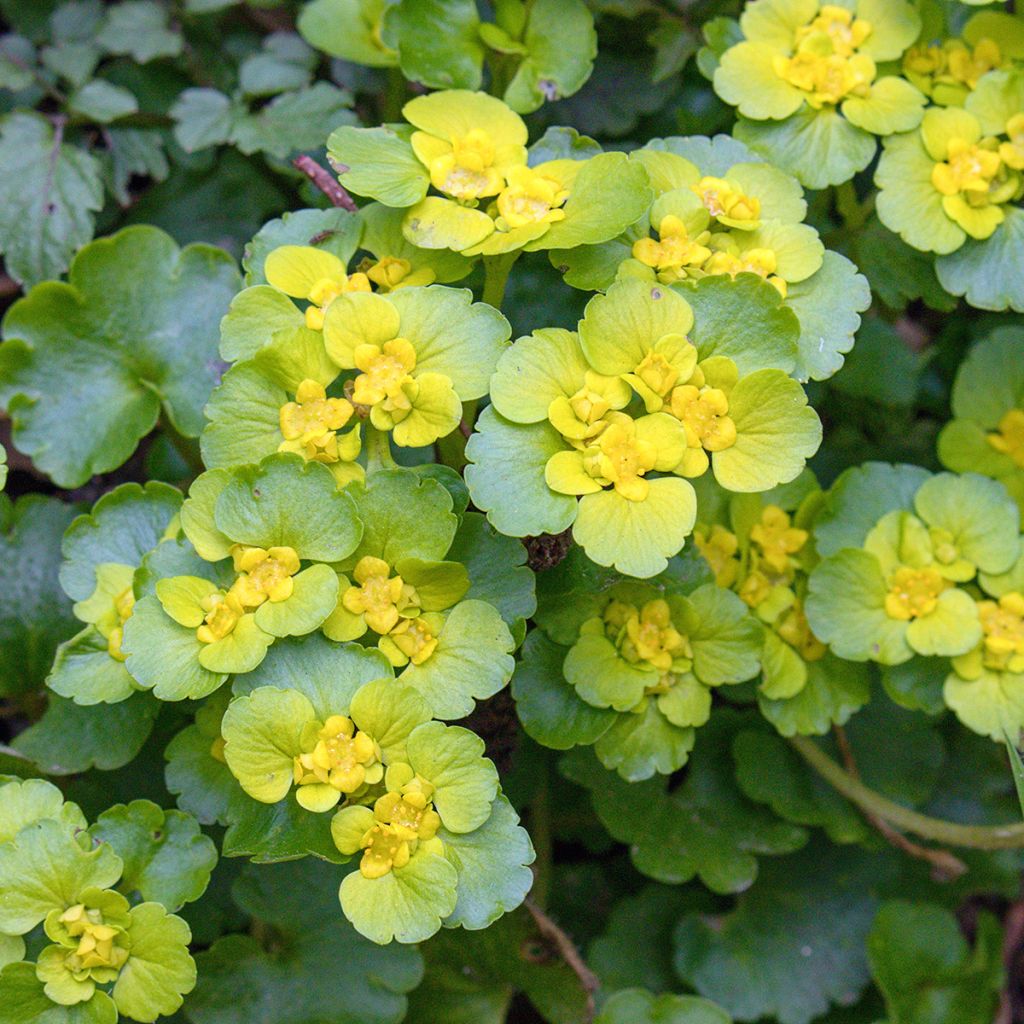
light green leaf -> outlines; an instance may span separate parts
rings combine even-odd
[[[123,662],[110,657],[108,641],[94,626],[87,626],[79,633],[58,647],[53,666],[46,682],[49,689],[82,705],[111,704],[127,699],[138,689]]]
[[[370,67],[391,67],[397,65],[397,53],[381,39],[380,22],[389,0],[314,0],[303,6],[298,19],[298,30],[308,43],[332,56]]]
[[[301,558],[322,561],[338,561],[354,550],[360,538],[362,526],[355,513],[354,503],[347,494],[339,490],[329,470],[322,464],[304,461],[300,456],[283,453],[267,457],[259,465],[236,468],[216,500],[213,517],[218,530],[235,542],[263,547],[291,546]],[[187,520],[182,520],[186,533],[192,539],[192,524]]]
[[[383,945],[395,940],[402,943],[421,942],[434,934],[456,907],[458,878],[456,870],[444,857],[420,848],[405,867],[390,871],[379,879],[368,879],[357,869],[349,873],[342,881],[339,894],[343,912],[358,932],[374,942]]]
[[[64,822],[44,819],[35,822],[20,831],[14,840],[0,846],[0,929],[9,934],[24,934],[41,922],[52,909],[63,910],[74,904],[82,890],[91,887],[105,888],[113,885],[121,877],[122,861],[107,845],[85,851]]]
[[[478,828],[487,820],[498,786],[497,772],[492,762],[484,756],[484,742],[474,733],[459,726],[446,726],[439,722],[428,722],[411,731],[407,743],[407,757],[413,769],[435,787],[433,802],[445,828],[451,832],[466,833]]]
[[[119,974],[112,990],[112,996],[120,1012],[144,1024],[155,1021],[159,1016],[172,1014],[182,1005],[183,995],[193,990],[196,980],[196,966],[188,951],[192,933],[185,921],[170,914],[158,903],[146,902],[130,909],[128,931],[131,943],[129,957]]]
[[[695,742],[694,728],[676,726],[661,712],[656,701],[647,699],[638,711],[620,713],[609,729],[598,738],[594,748],[598,758],[606,768],[617,771],[620,776],[629,782],[638,782],[650,778],[653,774],[669,775],[684,765]]]
[[[1001,950],[1001,930],[995,918],[983,911],[978,917],[976,944],[973,950],[967,945],[953,913],[937,905],[894,900],[881,905],[867,940],[867,949],[872,974],[884,996],[890,1024],[940,1024],[955,1020],[964,1024],[988,1024],[996,1010],[1003,978]]]
[[[505,91],[503,99],[518,113],[527,113],[537,109],[546,102],[573,95],[579,90],[590,76],[597,49],[597,38],[591,14],[583,0],[539,0],[530,7],[523,41],[527,53]]]
[[[0,645],[4,653],[0,661],[0,694],[10,695],[22,693],[40,685],[48,672],[58,645],[77,632],[71,606],[58,584],[61,537],[74,515],[74,508],[56,499],[39,495],[27,495],[13,502],[5,495],[0,495]]]
[[[125,864],[118,888],[127,895],[138,893],[142,899],[159,902],[171,912],[202,897],[217,861],[217,851],[213,841],[201,833],[195,818],[176,810],[165,811],[149,800],[135,800],[128,804],[119,804],[102,813],[89,831],[93,838],[109,845]]]
[[[247,96],[266,96],[303,88],[308,85],[317,63],[317,55],[297,34],[280,31],[264,37],[260,52],[249,55],[242,62],[239,68],[239,85]]]
[[[410,663],[399,676],[401,681],[418,691],[430,706],[434,717],[451,720],[464,717],[472,712],[475,700],[484,700],[501,690],[511,677],[515,664],[511,655],[516,645],[499,612],[491,605],[481,600],[463,600],[447,614],[434,652],[420,666]]]
[[[436,89],[478,89],[481,83],[484,49],[478,34],[480,22],[474,0],[417,0],[416,4],[401,4],[391,7],[385,14],[385,37],[397,39],[402,71],[406,78]]]
[[[125,0],[108,8],[106,21],[96,40],[108,53],[128,55],[139,63],[145,63],[159,57],[176,57],[181,53],[183,42],[180,32],[168,28],[169,12],[160,4],[151,0]]]
[[[69,100],[69,105],[72,110],[97,123],[106,124],[124,116],[136,113],[138,109],[138,103],[133,93],[127,89],[113,84],[102,79],[94,79],[75,91]]]
[[[515,537],[563,532],[576,518],[577,502],[574,497],[552,492],[545,482],[544,467],[551,456],[566,447],[561,437],[549,424],[521,425],[505,420],[491,406],[480,414],[475,432],[466,445],[466,455],[472,464],[466,467],[465,476],[474,504],[487,513],[487,518],[501,533]]]
[[[360,219],[348,210],[334,207],[326,209],[312,208],[286,212],[279,218],[267,222],[246,246],[242,261],[245,272],[245,283],[249,286],[266,285],[264,266],[267,257],[274,249],[284,245],[310,246],[331,253],[347,265],[359,245],[361,226]]]
[[[58,276],[66,269],[74,252],[92,238],[95,212],[101,208],[103,200],[99,162],[86,151],[62,142],[48,122],[36,114],[23,111],[6,116],[0,132],[0,250],[4,253],[6,272],[27,286]]]
[[[316,630],[335,609],[338,599],[339,579],[334,569],[325,564],[315,564],[294,576],[293,592],[290,597],[280,602],[267,601],[257,609],[254,619],[257,626],[273,637],[282,637],[307,634]]]
[[[837,111],[824,108],[818,110],[806,105],[796,113],[780,121],[753,121],[740,117],[735,127],[736,138],[778,167],[796,177],[806,188],[819,189],[845,182],[867,167],[876,152],[877,145],[874,136],[845,120]]]
[[[486,928],[503,914],[515,909],[522,903],[533,884],[533,874],[529,867],[536,857],[526,830],[519,825],[519,818],[507,799],[499,794],[492,806],[491,813],[486,822],[472,832],[460,834],[443,829],[438,833],[444,844],[444,855],[458,872],[458,899],[454,910],[444,923],[447,928],[459,926],[472,930]]]
[[[869,666],[839,659],[829,652],[820,660],[806,663],[807,677],[803,687],[793,696],[783,699],[772,699],[759,690],[757,697],[760,710],[782,735],[823,735],[835,725],[842,725],[871,698]],[[914,659],[909,665],[921,659]]]
[[[408,141],[413,131],[409,126],[403,124],[366,128],[342,127],[335,130],[327,140],[328,153],[332,161],[347,168],[340,176],[341,183],[352,192],[376,199],[386,206],[408,208],[423,200],[429,185],[429,177],[426,169],[415,156]]]
[[[990,238],[981,242],[970,239],[957,252],[942,256],[936,261],[936,271],[942,287],[954,295],[963,296],[970,305],[979,309],[1024,311],[1024,282],[1009,269],[1024,259],[1024,210],[1011,207],[1006,209],[1006,218]]]
[[[94,768],[109,771],[126,765],[136,757],[151,732],[161,705],[148,694],[140,693],[116,704],[84,707],[59,697],[50,697],[46,712],[42,718],[15,739],[13,748],[37,764],[49,775],[77,775]]]
[[[595,1024],[731,1024],[732,1019],[726,1011],[708,1000],[697,997],[669,994],[656,995],[640,989],[627,989],[615,993],[607,1002],[595,1020]]]
[[[20,962],[8,964],[0,973],[0,1024],[117,1024],[118,1013],[114,1003],[106,993],[98,992],[87,1002],[69,1006],[57,1005],[46,996],[43,983],[36,978],[35,964]]]
[[[363,685],[352,698],[349,714],[357,727],[372,736],[380,745],[386,762],[406,760],[406,743],[411,733],[419,726],[430,721],[431,717],[429,706],[419,694],[412,688],[390,679],[378,679]]]
[[[713,454],[712,463],[716,480],[728,490],[747,493],[763,491],[795,479],[821,444],[822,426],[815,410],[807,404],[807,398],[802,386],[779,370],[764,369],[743,377],[729,394],[729,414],[736,426],[737,438],[733,446]]]
[[[563,670],[566,649],[555,644],[536,628],[529,633],[523,647],[522,660],[518,663],[511,684],[512,695],[515,700],[517,714],[524,729],[530,737],[545,746],[561,750],[577,745],[588,745],[600,737],[617,719],[617,714],[610,709],[602,710],[583,701],[565,680]]]
[[[73,803],[66,803],[60,790],[51,783],[41,779],[12,780],[0,783],[0,843],[6,843],[15,837],[23,828],[40,820],[54,820],[64,825],[71,834],[86,827],[86,822],[79,807]]]
[[[271,341],[278,331],[303,327],[305,323],[303,315],[288,296],[265,284],[257,284],[238,293],[231,302],[228,312],[221,321],[219,350],[222,358],[233,361],[250,358]]]
[[[0,350],[0,372],[7,378],[3,393],[12,417],[15,443],[61,486],[76,487],[93,475],[121,466],[164,411],[178,432],[196,437],[202,428],[202,408],[219,374],[215,347],[216,325],[239,281],[233,260],[218,248],[196,244],[180,250],[171,238],[155,227],[129,227],[82,250],[74,260],[67,284],[53,281],[37,287],[10,309],[3,323],[6,340]],[[72,393],[67,388],[68,373],[73,374],[77,385]]]

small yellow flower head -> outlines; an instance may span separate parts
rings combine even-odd
[[[670,284],[687,276],[687,271],[702,266],[711,256],[711,250],[706,246],[711,236],[707,230],[691,238],[683,220],[672,213],[662,218],[658,226],[659,241],[649,237],[638,239],[632,246],[632,257],[655,271],[660,282]]]
[[[1008,122],[1006,128],[1006,133],[1008,140],[1002,143],[999,148],[999,155],[1005,165],[1014,170],[1024,170],[1024,112],[1012,117]]]
[[[710,566],[715,575],[715,581],[718,586],[728,589],[735,583],[739,575],[740,563],[738,552],[739,542],[735,534],[719,524],[714,524],[709,533],[703,530],[694,531],[694,540],[698,549]]]
[[[948,50],[944,45],[938,42],[930,42],[925,44],[916,45],[907,50],[903,58],[903,67],[905,71],[922,76],[934,76],[946,70],[948,63]]]
[[[130,586],[118,595],[115,601],[115,610],[119,620],[118,625],[114,626],[108,637],[108,654],[117,661],[125,661],[126,657],[121,650],[121,645],[123,638],[123,628],[134,608],[135,601],[134,592]]]
[[[426,796],[421,792],[414,792],[405,793],[390,791],[378,799],[374,805],[374,816],[380,823],[391,826],[395,833],[406,841],[419,841],[433,838],[441,824],[441,819]]]
[[[566,213],[561,208],[570,194],[560,182],[524,165],[511,167],[507,173],[507,185],[497,197],[497,209],[499,214],[498,229],[503,230],[534,224],[548,224],[564,219]]]
[[[750,248],[741,254],[731,248],[715,251],[702,267],[703,272],[710,275],[728,274],[733,280],[740,273],[746,272],[756,274],[766,280],[776,288],[785,299],[788,292],[787,283],[777,274],[778,260],[776,253],[771,249],[763,247]]]
[[[658,453],[656,445],[638,437],[635,422],[631,417],[621,413],[611,413],[607,415],[608,425],[596,439],[596,443],[584,451],[583,465],[586,473],[602,486],[612,485],[617,493],[631,501],[642,501],[648,496],[649,484],[642,477],[656,465]]]
[[[342,398],[328,398],[324,387],[317,381],[306,379],[299,384],[295,393],[295,400],[282,406],[279,413],[280,430],[286,441],[299,441],[303,443],[316,439],[342,428],[347,424],[353,413],[352,404]]]
[[[364,852],[360,862],[360,872],[365,878],[374,879],[383,877],[396,868],[403,868],[409,861],[412,854],[410,840],[403,837],[403,833],[398,828],[385,824],[376,824],[364,835],[362,843]]]
[[[1017,673],[1024,672],[1024,595],[1018,592],[1010,592],[1000,597],[998,601],[982,601],[978,603],[978,611],[984,634],[984,663],[990,668]]]
[[[994,449],[1009,456],[1017,466],[1024,468],[1024,410],[1018,409],[1010,409],[1001,419],[997,431],[989,433],[987,437],[988,444]]]
[[[842,57],[849,57],[866,41],[873,31],[871,23],[865,19],[855,17],[851,11],[841,5],[822,5],[818,15],[808,24],[797,29],[794,41],[798,49],[807,45],[818,46],[820,35],[828,37],[833,52]]]
[[[291,596],[294,586],[293,577],[300,569],[300,560],[292,547],[274,547],[267,549],[236,544],[233,550],[234,567],[240,574],[230,591],[246,609],[257,608],[266,601],[277,602],[286,600]]]
[[[504,184],[502,172],[495,166],[496,148],[494,141],[486,130],[474,127],[464,134],[451,139],[446,151],[430,159],[427,164],[433,186],[440,191],[460,200],[474,200],[498,194]]]
[[[711,216],[728,226],[748,229],[755,228],[759,225],[761,207],[758,199],[744,194],[738,185],[725,179],[713,177],[705,177],[691,187]]]
[[[438,642],[431,624],[422,617],[401,619],[391,630],[386,637],[386,642],[380,645],[382,649],[396,667],[410,662],[414,665],[419,665],[426,661],[436,650]]]
[[[349,587],[342,595],[342,605],[351,613],[363,616],[370,629],[381,635],[389,633],[398,623],[402,614],[419,612],[419,599],[413,587],[405,583],[399,575],[391,576],[389,565],[381,559],[365,555],[357,564],[353,572],[353,577],[358,585]]]
[[[416,353],[409,341],[399,337],[386,342],[381,346],[370,344],[357,345],[354,351],[354,361],[358,369],[362,371],[355,379],[351,397],[354,403],[372,408],[377,407],[389,414],[392,422],[399,422],[408,415],[412,407],[409,387],[414,384],[411,372],[416,367]]]
[[[370,282],[366,275],[359,271],[350,275],[342,274],[335,278],[320,278],[312,286],[307,297],[311,304],[305,311],[306,327],[315,330],[323,330],[325,310],[339,295],[354,291],[363,292],[371,292]]]
[[[984,74],[1003,65],[1003,57],[999,45],[992,39],[982,38],[972,49],[959,40],[951,40],[947,45],[946,77],[953,82],[964,85],[969,89],[974,89]]]
[[[829,51],[827,37],[816,35],[808,38],[800,49],[791,57],[776,55],[773,60],[773,68],[778,76],[806,93],[806,100],[811,107],[818,108],[837,105],[850,96],[864,97],[868,95],[876,74],[876,64],[867,54],[855,54],[848,57]]]
[[[621,650],[628,661],[643,661],[665,672],[671,669],[675,660],[681,657],[692,657],[687,639],[674,628],[669,607],[666,601],[658,599],[646,603],[638,613],[633,609],[625,624],[625,634]]]
[[[755,609],[761,606],[771,595],[774,588],[773,582],[760,570],[755,569],[749,573],[741,585],[738,593],[741,599],[750,607]]]
[[[630,391],[619,378],[601,375],[589,369],[584,376],[584,385],[571,397],[560,396],[552,401],[548,409],[548,421],[568,440],[574,443],[586,441],[600,434],[608,424],[606,417],[609,412],[623,408],[629,403]]]
[[[245,609],[237,595],[231,592],[218,591],[201,599],[200,605],[205,613],[204,623],[197,628],[196,634],[199,641],[208,644],[224,638],[230,634],[245,613]]]
[[[428,267],[414,272],[410,262],[403,258],[386,256],[376,261],[369,259],[360,264],[360,269],[379,292],[385,293],[404,287],[426,285],[433,283],[435,279],[435,272]]]
[[[931,613],[937,606],[939,597],[951,584],[935,569],[930,567],[920,568],[900,566],[889,580],[889,590],[886,596],[884,605],[886,613],[890,618],[902,621],[908,621]]]
[[[115,975],[128,959],[127,935],[124,929],[105,923],[100,909],[88,908],[83,904],[77,904],[70,907],[60,915],[59,920],[69,936],[78,940],[74,949],[68,952],[65,964],[76,980],[85,980],[95,968],[108,969]],[[100,980],[112,980],[112,976],[108,978],[101,976]]]
[[[688,384],[677,387],[672,393],[671,411],[682,423],[686,432],[688,446],[714,452],[725,450],[735,443],[737,435],[735,424],[728,415],[729,407],[728,399],[724,391],[718,388]]]
[[[776,573],[781,575],[787,573],[792,567],[791,556],[799,552],[808,540],[809,532],[791,526],[791,517],[778,506],[768,505],[762,510],[761,519],[751,530],[749,539],[759,547],[759,560]]]
[[[815,637],[808,622],[801,603],[797,601],[786,610],[775,625],[775,630],[779,636],[799,653],[804,660],[810,662],[820,660],[827,651],[827,647]]]
[[[305,744],[308,749],[294,758],[294,781],[300,788],[298,797],[301,804],[303,799],[301,786],[326,785],[341,794],[353,794],[365,784],[378,782],[383,776],[380,747],[369,735],[356,729],[352,720],[339,714],[328,718]]]
[[[993,140],[984,140],[979,144],[973,144],[962,138],[952,138],[948,144],[947,161],[936,164],[932,172],[932,183],[939,192],[946,196],[953,196],[959,193],[978,193],[974,198],[976,202],[979,198],[987,202],[991,185],[999,171],[1002,163],[999,153],[995,151]]]

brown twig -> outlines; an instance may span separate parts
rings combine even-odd
[[[966,873],[968,869],[965,863],[947,850],[922,846],[914,842],[879,816],[862,809],[865,818],[890,844],[915,858],[931,863],[933,880],[941,882],[952,881]],[[842,726],[836,725],[833,730],[845,768],[850,775],[859,780],[860,774],[847,734]]]
[[[531,899],[526,898],[525,907],[531,915],[541,937],[555,949],[569,968],[576,974],[586,994],[587,1001],[586,1012],[586,1021],[592,1021],[596,1007],[594,996],[599,987],[599,980],[586,964],[570,937]]]
[[[465,419],[461,419],[459,425],[459,429],[463,436],[468,439],[472,436],[472,427],[467,423]]]
[[[347,191],[319,164],[307,155],[302,155],[292,160],[293,166],[307,176],[312,183],[326,195],[334,206],[345,209],[351,212],[357,212],[358,207]]]
[[[993,1024],[1013,1024],[1014,1016],[1014,967],[1022,953],[1021,947],[1024,942],[1024,900],[1012,903],[1005,917],[1004,928],[1003,956],[1007,974],[1006,982],[1001,994],[999,1009]]]

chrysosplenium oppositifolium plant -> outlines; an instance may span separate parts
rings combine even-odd
[[[147,0],[0,0],[0,300],[0,894],[0,1024],[400,1024],[1017,1024],[1021,1022],[1024,679],[1024,18],[1013,4],[938,0]]]

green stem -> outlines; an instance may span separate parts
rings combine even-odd
[[[484,256],[483,261],[485,277],[482,296],[482,300],[500,311],[503,301],[506,287],[510,272],[521,251],[515,251],[493,256]]]
[[[395,468],[396,464],[390,448],[390,436],[388,432],[377,430],[368,421],[364,425],[364,447],[367,457],[367,473]]]
[[[896,827],[944,845],[990,850],[1024,848],[1024,824],[997,826],[976,826],[964,825],[930,817],[911,810],[870,789],[839,766],[810,738],[798,735],[790,738],[791,745],[817,773],[838,791],[862,810],[882,819]]]
[[[387,70],[387,82],[385,91],[383,95],[382,114],[382,119],[385,123],[402,121],[402,111],[407,95],[407,85],[406,80],[400,68],[392,67]]]
[[[159,426],[166,438],[181,457],[192,473],[199,475],[205,470],[198,441],[194,438],[188,438],[177,431],[166,416],[162,416],[159,422]]]
[[[534,903],[542,910],[546,909],[550,893],[552,866],[553,860],[550,815],[550,801],[548,775],[546,769],[530,807],[530,834],[536,853],[536,858],[534,866],[535,878],[531,893]]]

